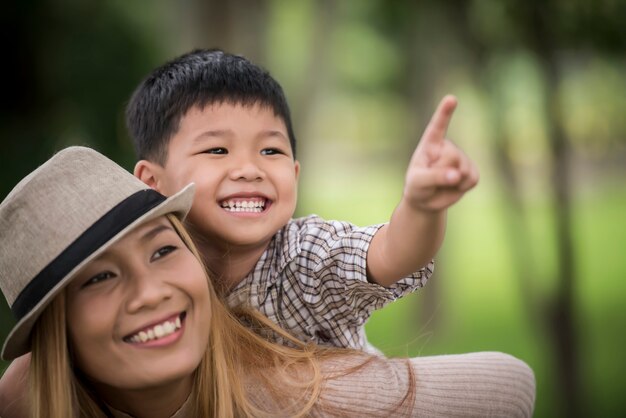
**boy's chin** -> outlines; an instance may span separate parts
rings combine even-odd
[[[267,231],[255,233],[254,231],[242,229],[238,230],[230,230],[226,232],[207,231],[203,234],[202,231],[197,229],[192,237],[200,248],[230,249],[234,247],[249,248],[264,246],[270,242],[276,231],[271,232]]]

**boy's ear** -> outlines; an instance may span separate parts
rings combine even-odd
[[[300,164],[298,160],[295,160],[294,168],[295,170],[295,175],[297,181],[299,178],[300,168]]]
[[[160,192],[160,172],[162,167],[156,163],[145,160],[141,160],[136,163],[134,170],[134,175],[150,187]]]

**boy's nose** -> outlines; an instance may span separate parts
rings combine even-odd
[[[244,161],[246,162],[241,162],[238,166],[233,168],[230,172],[230,176],[232,180],[257,181],[264,179],[265,175],[263,170],[256,164],[252,161]]]

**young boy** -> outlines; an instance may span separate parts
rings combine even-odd
[[[457,99],[445,96],[430,122],[410,162],[403,195],[388,224],[360,228],[345,222],[326,221],[314,215],[292,220],[296,205],[297,185],[300,166],[295,158],[296,144],[288,105],[280,85],[264,70],[242,57],[215,50],[196,50],[155,69],[136,89],[127,108],[127,123],[139,160],[135,167],[135,175],[164,195],[171,195],[190,182],[195,182],[197,188],[194,204],[188,218],[191,229],[215,281],[223,286],[229,305],[249,304],[301,340],[342,347],[366,348],[364,325],[372,311],[424,285],[433,270],[432,258],[440,247],[444,236],[446,209],[477,183],[478,173],[472,162],[444,136]]]

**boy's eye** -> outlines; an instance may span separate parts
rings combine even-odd
[[[274,155],[283,154],[285,153],[281,150],[276,148],[265,148],[267,149],[263,149],[261,152],[262,155]]]
[[[220,147],[215,147],[217,148],[212,148],[205,151],[204,152],[204,153],[209,154],[215,154],[219,155],[228,154],[228,150],[226,148]]]
[[[178,248],[172,245],[168,245],[158,249],[153,255],[151,258],[152,261],[155,260],[159,259],[173,252]]]
[[[114,277],[115,276],[112,272],[108,271],[104,271],[97,274],[93,276],[87,280],[82,284],[81,288],[83,288],[96,284]]]

